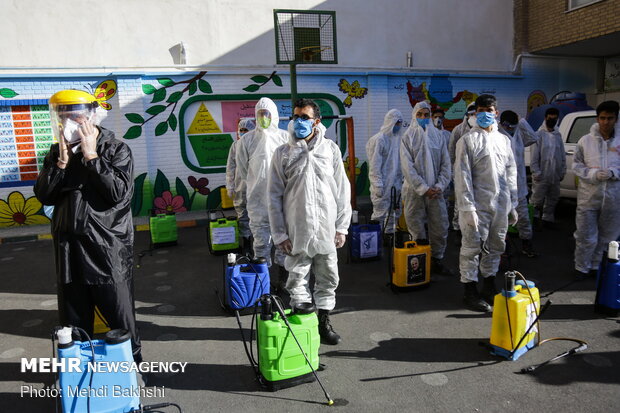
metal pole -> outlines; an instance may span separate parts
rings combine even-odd
[[[355,153],[354,130],[354,125],[352,117],[346,117],[347,135],[348,154],[349,153],[348,159],[349,163],[348,164],[350,180],[351,192],[351,204],[353,209],[357,208],[356,207],[356,191],[355,160]]]
[[[291,117],[293,114],[295,102],[297,101],[297,81],[296,64],[291,64],[290,67],[290,72],[291,94]]]

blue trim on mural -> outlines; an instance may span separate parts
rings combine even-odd
[[[36,181],[34,180],[30,180],[26,181],[8,182],[0,182],[0,188],[11,187],[13,187],[34,186],[34,185]]]
[[[31,105],[47,105],[48,103],[48,99],[9,99],[5,100],[0,100],[0,106],[10,106]]]

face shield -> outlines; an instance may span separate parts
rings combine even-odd
[[[50,113],[52,129],[57,140],[63,137],[68,141],[70,145],[77,145],[80,141],[78,130],[81,124],[87,122],[95,123],[95,117],[97,102],[91,103],[67,104],[58,104],[50,103]]]

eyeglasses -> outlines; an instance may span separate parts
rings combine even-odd
[[[301,118],[303,120],[314,120],[314,118],[310,117],[307,114],[299,115],[296,114],[292,116],[293,121]]]

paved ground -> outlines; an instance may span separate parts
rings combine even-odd
[[[515,375],[523,366],[540,363],[574,346],[570,342],[553,342],[531,351],[516,362],[501,361],[478,344],[489,339],[491,316],[469,312],[461,307],[462,288],[456,278],[438,277],[428,289],[395,295],[385,286],[387,261],[347,265],[344,252],[341,256],[341,282],[333,324],[344,340],[339,346],[321,346],[320,357],[328,368],[319,375],[338,406],[327,408],[317,382],[272,393],[259,389],[245,356],[235,319],[222,312],[213,290],[222,284],[222,258],[209,255],[203,226],[180,229],[178,246],[157,250],[152,257],[146,256],[140,269],[136,269],[137,315],[147,361],[184,361],[189,363],[185,374],[152,376],[148,385],[165,386],[165,398],[143,399],[143,403],[169,401],[179,403],[185,412],[230,411],[379,411],[462,412],[571,411],[618,412],[620,407],[620,325],[617,318],[606,318],[593,313],[594,280],[583,281],[551,295],[553,303],[541,322],[542,337],[574,337],[588,341],[589,350],[546,366],[532,375]],[[16,412],[54,412],[52,399],[19,397],[20,385],[25,383],[40,388],[51,383],[50,374],[19,373],[20,357],[48,357],[51,353],[50,331],[57,321],[51,240],[19,243],[11,242],[0,244],[0,410]],[[574,220],[574,202],[561,202],[558,229],[536,233],[536,246],[542,255],[538,258],[514,257],[511,266],[536,282],[544,293],[571,281]],[[459,250],[451,233],[447,261],[455,269]],[[136,251],[148,246],[148,232],[137,232]],[[244,326],[250,325],[250,316],[244,316]],[[0,232],[0,238],[8,239],[7,234]]]

